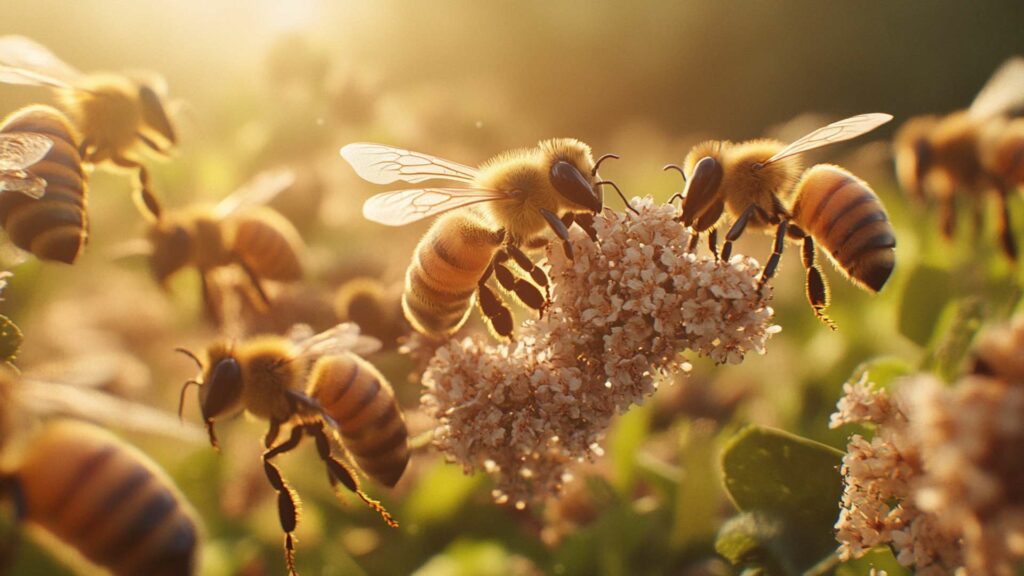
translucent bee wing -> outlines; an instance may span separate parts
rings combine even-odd
[[[18,404],[37,416],[69,416],[105,425],[193,442],[203,442],[207,435],[197,426],[181,422],[175,415],[147,406],[119,398],[106,393],[81,386],[22,378],[16,387]]]
[[[975,98],[968,111],[971,116],[978,118],[986,118],[998,115],[1024,111],[1024,57],[1018,56],[1006,60],[993,74]]]
[[[497,190],[478,188],[424,188],[418,189],[400,190],[378,194],[367,200],[363,206],[363,216],[369,220],[391,226],[401,226],[458,208],[478,203],[509,199],[508,194]]]
[[[43,159],[53,146],[53,142],[47,137],[39,134],[24,132],[0,133],[0,171],[22,170],[31,166]]]
[[[4,172],[0,171],[0,193],[5,192],[17,192],[34,199],[39,199],[45,194],[46,186],[46,180],[20,171],[14,172]]]
[[[81,81],[83,76],[81,72],[63,61],[44,46],[24,36],[10,35],[0,37],[0,83],[48,86],[58,88],[72,88]]]
[[[764,165],[770,164],[784,158],[822,147],[851,139],[866,133],[892,120],[893,116],[885,113],[870,113],[847,118],[827,125],[812,132],[790,144],[764,162]]]
[[[360,334],[360,329],[358,325],[350,322],[339,324],[318,334],[313,334],[311,328],[307,325],[295,325],[289,332],[288,336],[295,344],[298,349],[298,354],[307,359],[313,359],[324,356],[350,352],[364,356],[379,350],[382,346],[381,342],[375,338]]]
[[[418,183],[434,179],[450,180],[465,183],[473,183],[478,175],[478,169],[423,153],[400,149],[385,145],[369,143],[351,143],[340,149],[340,154],[364,180],[378,184],[389,184],[398,181],[413,183]]]
[[[247,208],[265,204],[270,202],[279,194],[293,185],[296,177],[293,170],[283,169],[269,170],[259,173],[225,198],[215,207],[216,213],[219,217],[225,217]]]

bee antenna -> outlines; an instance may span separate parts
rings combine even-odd
[[[593,167],[591,173],[591,177],[596,177],[597,172],[600,165],[603,161],[610,158],[615,159],[620,159],[620,155],[609,153],[607,153],[598,158]]]
[[[175,347],[175,351],[184,355],[192,359],[196,364],[200,371],[204,371],[204,366],[198,357],[194,353],[187,349],[180,347],[176,348]]]
[[[604,185],[608,185],[613,187],[616,191],[624,203],[626,208],[639,215],[639,212],[634,208],[632,206],[626,198],[624,194],[614,182],[609,180],[604,180],[593,183],[595,187]]]
[[[682,177],[685,184],[687,181],[687,177],[684,170],[679,166],[675,164],[668,164],[663,167],[663,171],[674,170],[678,172]]]
[[[191,380],[186,381],[182,387],[180,394],[178,412],[179,420],[183,422],[183,408],[185,397],[186,392],[189,386],[192,385],[201,386],[201,383],[193,379],[189,379]]]

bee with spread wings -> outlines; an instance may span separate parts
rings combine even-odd
[[[682,198],[681,221],[695,230],[693,248],[700,233],[708,231],[710,248],[717,252],[716,231],[728,212],[733,221],[722,248],[722,259],[730,258],[733,242],[749,227],[760,229],[775,228],[774,248],[759,281],[762,286],[775,273],[787,235],[803,242],[803,258],[807,273],[807,294],[815,314],[830,327],[835,327],[824,312],[829,300],[827,285],[815,261],[815,241],[821,244],[832,261],[853,283],[872,292],[879,291],[888,278],[894,265],[895,237],[884,208],[876,195],[867,184],[844,169],[834,165],[818,164],[804,171],[798,156],[804,152],[857,137],[891,120],[892,115],[876,113],[859,115],[824,126],[788,145],[775,140],[756,140],[745,142],[709,141],[698,144],[688,154],[682,167],[666,166],[679,170],[687,181]]]
[[[604,208],[600,187],[615,184],[598,179],[597,170],[603,159],[616,156],[609,154],[594,161],[589,146],[575,139],[542,140],[537,147],[511,151],[497,156],[475,168],[430,155],[377,144],[355,143],[341,148],[341,155],[363,179],[380,185],[401,182],[417,184],[431,180],[448,180],[457,186],[425,187],[381,193],[364,202],[363,213],[367,219],[396,227],[440,214],[417,247],[407,272],[402,302],[405,315],[416,330],[428,335],[451,335],[466,321],[474,299],[479,295],[479,305],[492,330],[501,337],[511,337],[513,325],[510,309],[486,283],[491,276],[528,307],[542,311],[546,305],[547,276],[524,252],[546,246],[549,229],[558,236],[568,257],[573,255],[568,228],[576,223],[593,236],[592,217]],[[512,272],[506,264],[511,258],[529,280]]]
[[[148,173],[139,158],[139,153],[147,150],[160,156],[167,156],[177,144],[176,135],[161,95],[166,90],[162,80],[148,73],[145,80],[132,79],[125,75],[103,74],[84,74],[62,60],[44,46],[26,37],[12,35],[0,37],[0,83],[49,87],[56,90],[61,104],[70,115],[83,138],[79,145],[81,156],[85,162],[96,164],[105,162],[137,172],[140,187],[139,194],[143,203],[151,200]]]
[[[894,143],[897,176],[901,186],[912,198],[932,200],[938,202],[941,233],[948,239],[954,236],[957,223],[957,202],[965,200],[973,211],[977,229],[983,226],[984,201],[986,196],[994,197],[999,211],[998,230],[1001,248],[1009,259],[1016,261],[1018,249],[1012,226],[1008,198],[1013,188],[1024,183],[1024,57],[1017,56],[1005,61],[986,83],[969,107],[943,116],[925,115],[911,118],[897,131]]]

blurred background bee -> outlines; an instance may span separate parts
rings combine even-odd
[[[148,171],[141,162],[143,152],[166,158],[177,144],[177,138],[163,99],[166,88],[158,77],[152,76],[145,80],[112,74],[84,74],[63,61],[44,46],[26,37],[13,35],[0,37],[0,83],[46,86],[57,90],[58,100],[71,117],[82,135],[79,150],[84,161],[93,164],[106,163],[124,169],[137,171],[139,200],[147,204],[153,201],[149,185]]]
[[[379,349],[379,341],[359,335],[358,327],[352,324],[341,324],[317,335],[307,328],[297,327],[289,337],[265,336],[236,342],[218,341],[208,346],[201,359],[187,350],[178,349],[195,361],[200,371],[199,379],[188,381],[182,389],[182,400],[189,385],[199,386],[199,404],[212,446],[219,446],[213,427],[215,422],[244,412],[269,422],[262,458],[267,479],[278,494],[279,519],[285,535],[284,546],[289,573],[294,574],[294,533],[299,519],[299,497],[289,486],[272,459],[297,447],[305,435],[312,437],[333,485],[339,482],[356,494],[391,526],[398,526],[385,509],[361,490],[346,451],[358,469],[382,484],[392,488],[402,476],[409,459],[408,433],[403,415],[395,400],[391,386],[375,367],[358,356]],[[288,432],[288,439],[278,442],[282,430]]]
[[[956,229],[958,198],[965,199],[973,212],[976,232],[983,227],[984,198],[990,194],[998,204],[998,231],[1001,248],[1009,259],[1016,261],[1018,251],[1011,223],[1011,212],[1008,204],[1010,191],[1024,180],[1024,164],[1021,160],[1024,149],[1024,124],[1015,118],[1024,114],[1024,57],[1013,57],[1001,65],[987,82],[969,107],[943,116],[925,115],[912,118],[902,125],[896,134],[894,142],[897,176],[901,186],[912,198],[933,200],[939,204],[940,229],[946,238],[953,238]]]
[[[874,191],[864,182],[839,166],[820,163],[804,171],[798,157],[801,153],[863,135],[892,119],[889,114],[864,114],[835,122],[812,132],[788,145],[776,140],[763,139],[737,143],[726,141],[706,141],[695,146],[686,157],[683,168],[667,166],[679,170],[687,183],[682,198],[681,221],[696,231],[690,246],[694,249],[700,233],[707,232],[711,249],[717,254],[717,230],[728,214],[733,223],[726,233],[721,256],[726,261],[731,255],[732,244],[747,227],[761,229],[776,228],[773,250],[759,279],[762,286],[775,274],[787,236],[802,241],[802,258],[807,272],[806,285],[807,295],[816,316],[834,329],[834,325],[825,313],[829,300],[828,286],[815,260],[815,241],[821,244],[835,265],[857,286],[873,292],[880,290],[892,272],[895,259],[895,235],[884,208]]]
[[[23,108],[9,115],[0,126],[0,171],[0,189],[22,191],[22,195],[0,193],[0,222],[13,244],[45,260],[74,264],[84,248],[88,236],[87,200],[87,181],[78,148],[79,138],[76,131],[61,112],[49,106],[35,105]]]
[[[198,204],[171,211],[164,211],[156,201],[144,205],[144,214],[150,223],[147,233],[148,247],[139,249],[147,253],[152,274],[158,283],[165,287],[170,277],[186,266],[194,266],[199,272],[203,301],[208,318],[220,325],[224,319],[216,282],[211,273],[216,269],[236,265],[244,272],[263,307],[269,307],[270,299],[262,284],[263,280],[290,282],[300,279],[303,273],[301,259],[305,244],[298,232],[288,220],[264,204],[289,187],[294,182],[294,174],[287,169],[260,173],[215,206]]]
[[[102,393],[83,385],[51,382],[16,376],[10,369],[1,369],[0,382],[0,494],[14,502],[15,520],[46,548],[75,567],[90,564],[107,569],[114,574],[194,574],[200,542],[200,526],[193,509],[162,470],[150,458],[93,423],[101,423],[193,442],[203,437],[193,426],[183,426],[164,412]],[[13,562],[17,541],[12,536],[4,546],[5,562]]]
[[[597,168],[611,154],[594,161],[589,146],[575,139],[553,139],[540,142],[536,148],[514,150],[496,156],[477,169],[437,157],[377,144],[354,143],[341,148],[341,154],[362,178],[376,184],[446,180],[461,186],[419,188],[381,193],[367,200],[362,209],[367,220],[397,227],[442,213],[419,243],[407,272],[402,302],[405,316],[416,330],[427,335],[451,335],[465,323],[475,298],[495,335],[510,338],[514,326],[510,309],[486,283],[493,274],[504,289],[530,308],[544,311],[548,280],[543,270],[535,266],[524,251],[539,249],[547,243],[546,231],[552,230],[562,242],[567,256],[573,257],[567,227],[577,223],[592,235],[593,215],[604,209],[600,186],[613,184],[598,179]],[[517,276],[505,263],[511,259],[530,280]]]

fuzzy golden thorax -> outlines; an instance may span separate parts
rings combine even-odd
[[[191,264],[202,270],[206,270],[231,263],[230,243],[231,239],[227,237],[224,224],[217,218],[210,207],[198,205],[166,213],[150,227],[147,234],[153,249],[150,261],[151,269],[157,281],[163,283],[172,275],[182,268]]]
[[[510,195],[510,199],[480,205],[480,211],[496,229],[504,228],[509,237],[509,241],[518,244],[525,244],[544,233],[548,228],[547,222],[541,214],[541,208],[561,216],[569,212],[578,213],[587,212],[587,209],[563,196],[553,185],[550,177],[551,169],[557,162],[564,161],[575,167],[592,189],[594,180],[591,174],[594,163],[589,147],[576,139],[553,139],[540,142],[537,148],[512,150],[501,154],[488,161],[482,166],[476,183],[479,187],[497,189]]]
[[[980,148],[983,167],[988,173],[1006,186],[1019,186],[1024,184],[1024,118],[1019,118],[1008,120],[1000,118],[989,121],[983,129]]]
[[[138,141],[138,136],[143,120],[138,98],[138,88],[136,84],[123,76],[103,74],[90,75],[79,88],[59,92],[59,98],[72,117],[92,151],[85,160],[91,162],[99,162],[129,153]]]
[[[981,165],[978,146],[982,124],[972,117],[964,110],[949,115],[941,119],[935,127],[929,138],[933,170],[948,179],[948,188],[935,190],[937,194],[951,193],[955,189],[962,189],[967,192],[978,193],[985,191],[988,182]]]

